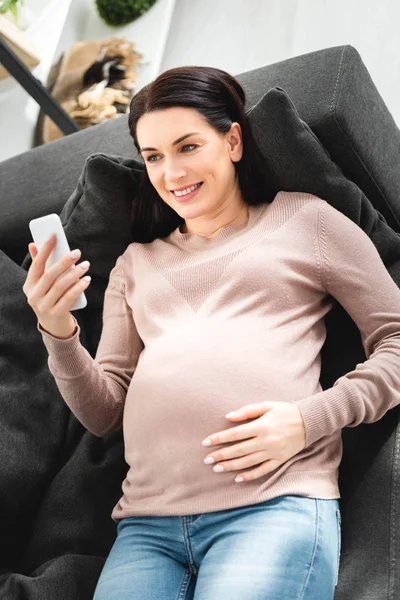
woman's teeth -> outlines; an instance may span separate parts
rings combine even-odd
[[[202,184],[200,183],[198,183],[186,189],[178,191],[174,191],[173,193],[177,196],[183,196],[188,194],[192,192],[196,189]]]

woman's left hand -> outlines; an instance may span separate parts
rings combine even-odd
[[[237,474],[235,481],[247,481],[256,479],[271,472],[305,448],[306,438],[305,426],[300,410],[294,403],[265,401],[261,403],[247,405],[232,413],[228,413],[225,417],[232,421],[255,419],[251,422],[216,433],[203,440],[202,445],[208,447],[227,443],[238,442],[228,447],[217,450],[207,455],[204,464],[212,464],[215,472],[235,471],[258,465],[255,469],[250,470]],[[205,443],[208,439],[211,443]]]

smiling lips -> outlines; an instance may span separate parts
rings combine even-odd
[[[202,182],[201,182],[188,187],[175,190],[171,190],[171,192],[177,200],[181,202],[184,201],[188,200],[191,198],[195,195],[202,184]]]

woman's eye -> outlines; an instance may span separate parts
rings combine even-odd
[[[183,146],[182,147],[182,151],[185,152],[189,152],[196,148],[197,147],[196,144],[187,144]]]
[[[196,148],[198,146],[195,144],[187,144],[183,146],[182,145],[181,151],[185,153],[190,152]],[[160,155],[151,155],[146,158],[147,163],[148,162],[153,163],[158,161],[160,157]]]
[[[146,160],[148,161],[146,162],[156,162],[156,161],[159,157],[159,155],[151,155],[149,156],[148,156]]]

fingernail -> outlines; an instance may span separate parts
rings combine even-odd
[[[78,265],[77,266],[83,269],[85,269],[89,267],[90,266],[90,262],[86,260],[87,261],[84,261]]]
[[[216,472],[222,472],[224,471],[224,467],[221,465],[217,465],[213,467],[213,471]]]
[[[204,464],[213,464],[215,461],[213,457],[208,457],[204,459]]]
[[[237,411],[233,411],[228,413],[224,416],[228,418],[236,415],[237,413]]]
[[[80,250],[78,249],[72,250],[70,254],[71,258],[75,258],[79,257],[80,253]]]
[[[211,445],[211,441],[208,439],[206,439],[202,441],[202,445],[205,446],[209,446]]]
[[[243,482],[244,480],[244,478],[239,476],[235,478],[235,482]]]

